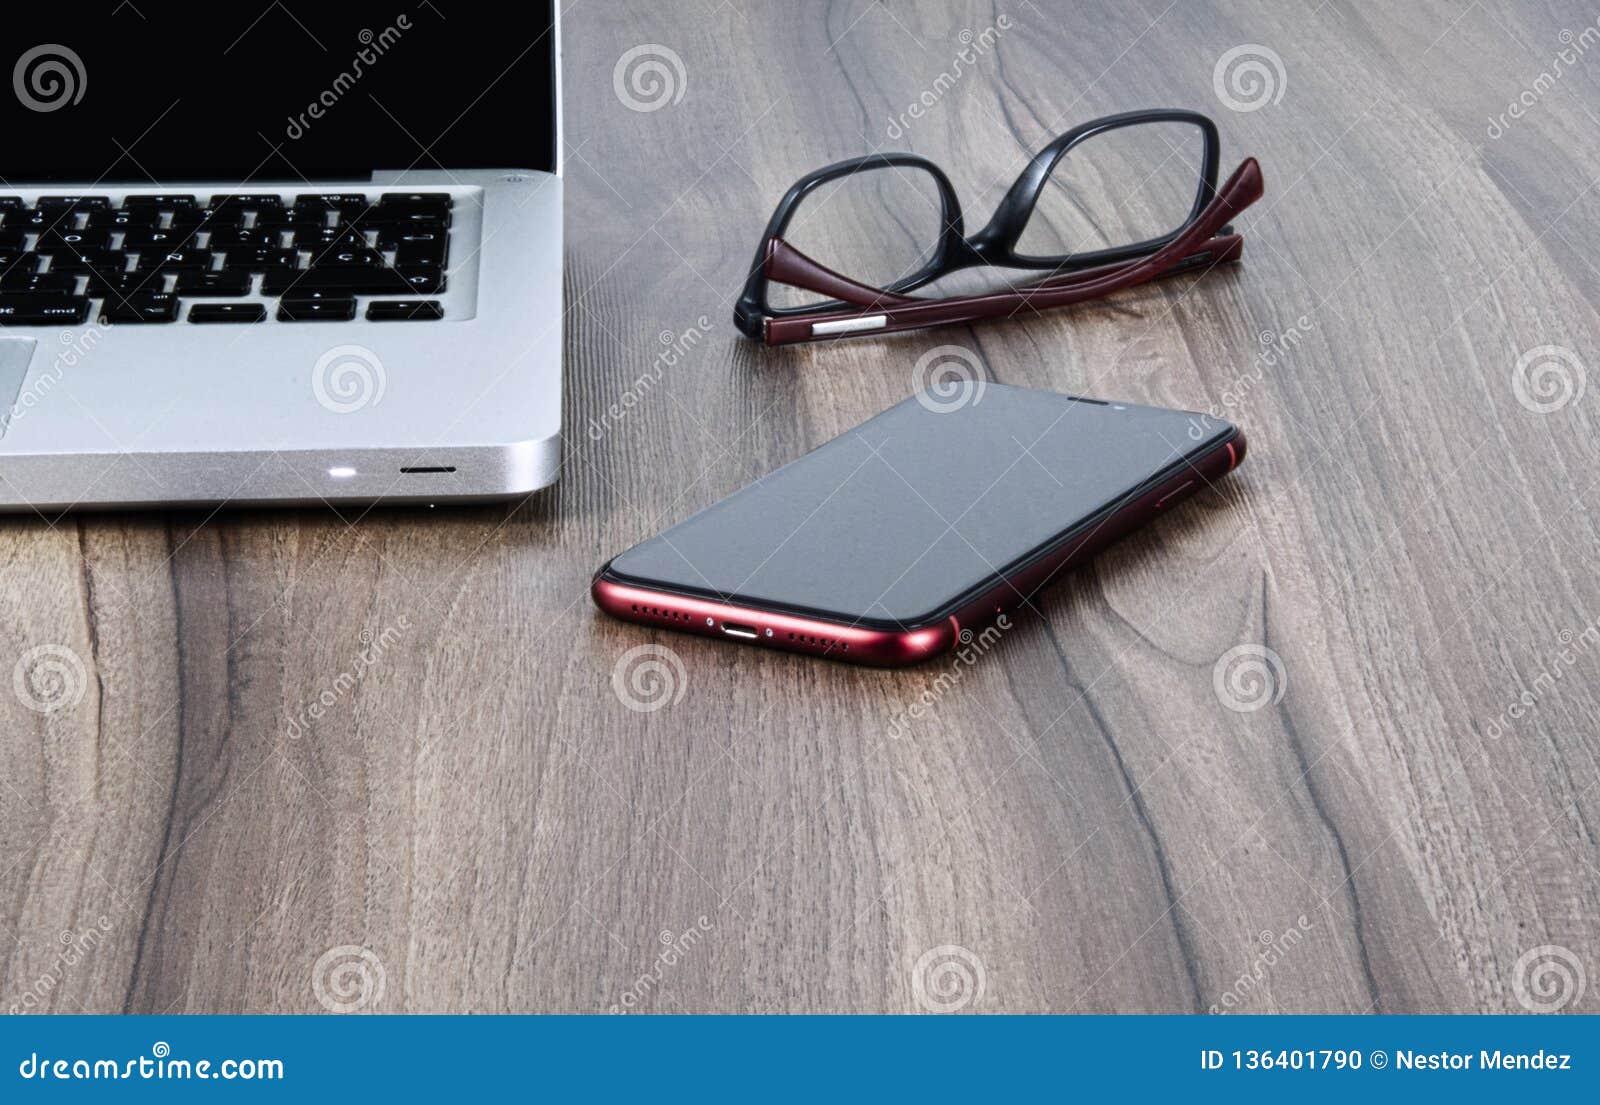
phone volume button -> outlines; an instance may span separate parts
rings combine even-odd
[[[1194,485],[1195,481],[1193,479],[1189,479],[1160,498],[1155,505],[1155,509],[1160,509],[1176,497],[1181,495]]]

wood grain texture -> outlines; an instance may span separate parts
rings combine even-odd
[[[1512,387],[1519,356],[1544,345],[1570,350],[1569,383],[1598,357],[1600,49],[1540,80],[1593,14],[1576,3],[1113,4],[874,2],[645,5],[581,0],[566,9],[568,458],[562,484],[515,507],[91,516],[0,523],[0,673],[19,672],[18,694],[0,693],[0,1004],[54,1012],[500,1011],[916,1011],[942,1000],[975,1011],[1521,1011],[1542,958],[1582,965],[1562,1009],[1600,1012],[1600,671],[1596,432],[1594,394],[1539,414]],[[588,603],[587,582],[600,561],[905,397],[918,356],[944,342],[973,349],[994,381],[1224,413],[1251,434],[1251,460],[1223,486],[1117,546],[1055,589],[975,663],[886,673],[740,649],[606,621]],[[1219,118],[1226,170],[1246,153],[1262,160],[1269,193],[1242,222],[1248,257],[1235,270],[1150,286],[1104,304],[974,328],[768,352],[737,339],[729,313],[761,225],[783,188],[811,167],[876,148],[909,148],[946,166],[972,219],[987,213],[1032,152],[1070,124],[1153,104],[1195,107]],[[681,99],[636,112],[614,90],[614,66],[638,44],[662,44],[682,58]],[[1217,60],[1245,43],[1276,53],[1275,98],[1244,112],[1218,102]],[[680,663],[662,709],[629,709],[612,680],[631,649],[653,643]],[[1218,662],[1238,645],[1268,650],[1282,662],[1261,709],[1228,709]],[[940,82],[963,43],[1006,17],[1010,29],[954,82]],[[891,143],[889,124],[935,87],[932,105]],[[657,358],[689,330],[703,331],[669,368]],[[927,692],[933,705],[901,731],[894,718]]]

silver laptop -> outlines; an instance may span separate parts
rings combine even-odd
[[[520,497],[557,479],[560,450],[562,326],[562,204],[558,26],[551,4],[303,2],[206,7],[109,0],[8,10],[0,63],[0,510],[15,512],[211,504],[432,502]]]

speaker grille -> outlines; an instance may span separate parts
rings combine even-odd
[[[681,612],[663,609],[648,605],[635,604],[631,604],[631,610],[636,613],[641,613],[661,619],[680,622],[693,620],[692,616]]]
[[[809,646],[814,648],[831,649],[837,649],[841,651],[848,651],[849,643],[832,638],[793,633],[791,631],[788,635],[789,641]]]

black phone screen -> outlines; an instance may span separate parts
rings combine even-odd
[[[1198,455],[1217,449],[1237,432],[1226,422],[1187,412],[1086,399],[989,383],[971,387],[948,404],[932,393],[910,398],[614,559],[610,573],[623,581],[740,604],[883,628],[907,629],[935,622],[997,579]]]

